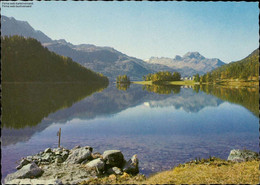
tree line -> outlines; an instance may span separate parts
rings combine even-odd
[[[126,75],[119,75],[118,77],[117,75],[116,82],[119,83],[130,83],[130,78]]]
[[[1,38],[2,44],[1,56],[2,54],[2,81],[5,82],[83,82],[99,84],[106,85],[109,83],[107,78],[101,74],[90,70],[73,61],[71,58],[63,56],[58,55],[54,52],[50,52],[47,48],[43,47],[40,42],[35,39],[31,38],[24,38],[24,37],[15,35],[10,37],[6,36]]]
[[[143,80],[146,81],[158,82],[169,81],[177,81],[181,80],[181,74],[178,72],[174,72],[172,73],[168,71],[159,71],[159,72],[152,74],[150,73],[145,76],[143,76]]]

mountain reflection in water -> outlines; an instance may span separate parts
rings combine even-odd
[[[232,148],[245,148],[257,151],[258,145],[258,88],[227,88],[215,86],[195,86],[191,87],[179,86],[144,86],[132,84],[126,88],[117,89],[115,84],[110,85],[107,89],[97,88],[91,90],[88,86],[66,84],[60,85],[45,84],[37,85],[30,84],[22,85],[9,85],[2,86],[3,92],[2,143],[3,154],[2,159],[2,170],[3,176],[15,170],[14,162],[26,155],[31,155],[48,147],[55,147],[57,143],[56,132],[62,127],[62,135],[61,142],[64,147],[71,148],[76,145],[91,145],[98,153],[108,149],[120,149],[128,158],[137,153],[140,159],[140,169],[142,173],[148,174],[171,168],[175,165],[199,157],[217,156],[225,159]]]

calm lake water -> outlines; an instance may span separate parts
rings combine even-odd
[[[127,160],[136,153],[140,161],[140,172],[147,175],[163,170],[170,169],[176,165],[197,158],[207,158],[211,155],[226,159],[231,149],[246,149],[258,151],[259,137],[259,103],[259,90],[255,88],[230,88],[199,86],[194,87],[168,86],[152,86],[132,85],[128,87],[119,87],[119,89],[113,84],[102,91],[94,92],[87,85],[51,84],[24,84],[8,85],[4,84],[2,88],[3,92],[2,141],[2,176],[15,171],[16,163],[20,158],[37,153],[48,147],[57,147],[58,138],[57,133],[60,127],[62,131],[61,140],[61,145],[69,149],[77,145],[88,145],[93,147],[95,152],[101,152],[111,149],[120,149]]]

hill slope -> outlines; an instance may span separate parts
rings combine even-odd
[[[213,77],[213,79],[239,79],[237,78],[248,80],[254,79],[257,80],[259,75],[259,49],[256,49],[249,55],[245,58],[239,61],[230,63],[231,64],[224,65],[212,71],[211,73]]]
[[[55,54],[42,46],[41,43],[34,39],[30,38],[26,38],[19,36],[14,36],[10,37],[1,37],[2,45],[2,81],[5,82],[76,82],[85,82],[99,84],[108,84],[108,79],[102,75],[85,68],[77,63],[74,62],[69,58]]]

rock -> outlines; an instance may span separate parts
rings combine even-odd
[[[112,167],[114,168],[109,168],[107,171],[108,174],[112,174],[121,175],[123,174],[120,168],[116,167]]]
[[[52,153],[52,152],[51,148],[46,148],[48,149],[45,149],[44,153]]]
[[[61,153],[61,155],[63,159],[64,162],[68,157],[69,155],[69,152],[65,150]]]
[[[51,153],[45,153],[45,155],[40,159],[43,161],[45,161],[49,162],[51,159]]]
[[[76,145],[73,149],[72,147],[72,150],[75,150],[82,147],[80,145]]]
[[[252,151],[246,150],[239,150],[239,149],[237,150],[233,149],[235,150],[231,150],[227,160],[235,162],[241,162],[251,160],[257,159],[259,155],[258,153]]]
[[[66,161],[66,163],[71,164],[78,164],[87,159],[91,159],[92,158],[91,153],[92,152],[88,149],[82,148],[78,148],[73,150],[72,150],[70,155],[68,157]]]
[[[123,171],[128,173],[131,174],[135,175],[139,173],[139,166],[138,168],[139,161],[137,157],[137,155],[135,155],[127,162],[126,162],[123,168]]]
[[[120,150],[108,150],[103,153],[103,158],[106,162],[106,165],[108,165],[108,167],[117,167],[121,168],[124,164],[125,162],[124,157]]]
[[[5,182],[8,182],[14,179],[18,179],[31,178],[38,177],[42,175],[43,174],[43,170],[40,168],[34,163],[29,163],[31,164],[28,164],[22,167],[21,169],[14,173],[7,175],[6,179],[5,177]]]
[[[22,167],[30,163],[30,161],[24,158],[23,158],[20,163],[19,166],[16,167],[17,170],[21,169]]]
[[[25,158],[29,161],[32,161],[32,156],[28,156]]]
[[[93,152],[93,148],[89,146],[85,146],[84,148],[90,150],[92,152]]]
[[[97,159],[95,159],[86,164],[86,167],[98,169],[98,171],[104,171],[105,165],[104,161],[103,161],[99,158]]]

